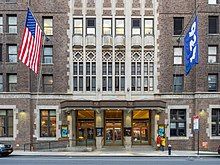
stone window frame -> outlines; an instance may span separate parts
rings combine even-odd
[[[190,114],[192,110],[189,107],[189,105],[168,105],[167,110],[166,108],[166,113],[168,117],[168,119],[165,119],[165,123],[167,126],[166,130],[167,134],[168,140],[189,140],[189,138],[193,136],[192,133],[192,129],[190,127],[191,121]],[[186,136],[182,137],[171,137],[170,134],[170,110],[173,109],[186,109]]]
[[[212,109],[220,109],[220,104],[216,105],[213,105],[211,103],[207,109],[207,119],[208,127],[206,127],[206,131],[207,135],[210,139],[211,140],[220,140],[220,136],[212,136]]]
[[[169,122],[170,126],[170,136],[175,137],[184,137],[186,136],[186,109],[170,109],[170,114],[171,116],[171,111],[175,112],[175,116],[178,118],[172,119],[170,117],[170,124]],[[185,119],[179,118],[180,116],[180,112],[184,112],[184,117]],[[176,135],[171,135],[171,130],[176,130],[176,134],[178,135],[174,136]],[[180,130],[184,130],[185,135],[181,135],[180,133]],[[171,123],[174,124],[175,124],[175,128],[171,128]],[[180,127],[180,125],[179,127],[180,123],[184,123],[184,127]]]
[[[18,112],[18,110],[16,106],[17,105],[0,105],[0,109],[9,110],[13,110],[13,137],[0,137],[0,141],[11,141],[16,139],[18,134],[19,130],[17,130],[18,120],[17,116]]]
[[[37,140],[44,141],[49,141],[58,140],[61,136],[61,131],[60,133],[61,129],[60,131],[61,122],[59,118],[59,117],[61,113],[61,109],[59,109],[59,106],[51,105],[37,105],[35,110],[34,108],[34,114],[35,118],[34,120],[35,128],[33,138],[34,136]],[[40,134],[40,110],[42,110],[43,109],[52,110],[56,110],[56,137],[41,137]]]

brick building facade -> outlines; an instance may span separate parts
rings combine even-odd
[[[150,145],[155,146],[155,140],[158,133],[166,136],[167,142],[171,144],[174,149],[193,150],[197,148],[197,134],[193,130],[193,116],[200,115],[200,148],[204,150],[215,150],[220,142],[220,130],[219,57],[219,3],[209,0],[184,1],[165,0],[161,1],[153,0],[133,0],[128,2],[124,0],[105,0],[101,1],[89,0],[51,0],[46,2],[42,0],[34,1],[29,1],[30,7],[48,37],[43,46],[41,73],[37,76],[24,65],[18,61],[16,57],[21,39],[26,12],[27,4],[21,0],[2,1],[0,3],[0,104],[0,141],[12,143],[15,148],[22,148],[25,143],[52,141],[58,141],[62,139],[69,139],[74,142],[69,145],[82,145],[91,144],[99,148],[106,146],[118,145],[127,148],[137,145]],[[194,10],[199,5],[197,13],[199,21],[199,50],[200,54],[199,63],[188,76],[184,76],[184,45],[183,40],[184,36],[181,32],[188,23]],[[66,138],[62,131],[68,125],[68,134]]]

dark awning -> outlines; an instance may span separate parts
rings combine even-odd
[[[60,103],[61,107],[61,109],[95,109],[99,108],[104,109],[104,108],[109,109],[120,109],[120,108],[124,109],[128,108],[137,109],[165,109],[166,107],[166,102],[165,102],[161,100],[136,100],[132,101],[122,100],[102,100],[98,101],[86,100],[67,100]]]

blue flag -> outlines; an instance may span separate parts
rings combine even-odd
[[[198,64],[199,53],[198,40],[198,20],[197,16],[196,16],[189,30],[186,34],[184,38],[184,44],[185,62],[185,74],[188,75],[191,69],[197,64]]]

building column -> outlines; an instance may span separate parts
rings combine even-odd
[[[76,132],[76,111],[71,111],[72,120],[70,125],[72,125],[71,130],[72,130],[72,134],[70,136],[70,141],[72,141],[71,144],[72,142],[72,146],[76,146],[76,139],[77,141]]]
[[[104,113],[103,109],[102,111],[99,109],[97,109],[95,115],[96,113],[96,129],[95,133],[96,131],[96,137],[95,135],[96,139],[96,147],[97,149],[101,149],[103,145],[104,131],[104,126],[103,128],[104,124],[103,125],[104,121]]]
[[[131,121],[132,113],[132,109],[127,109],[129,110],[125,110],[124,113],[124,143],[125,149],[129,149],[127,150],[131,149],[132,143],[132,135],[131,137],[132,133],[132,129],[131,125],[132,125]]]

